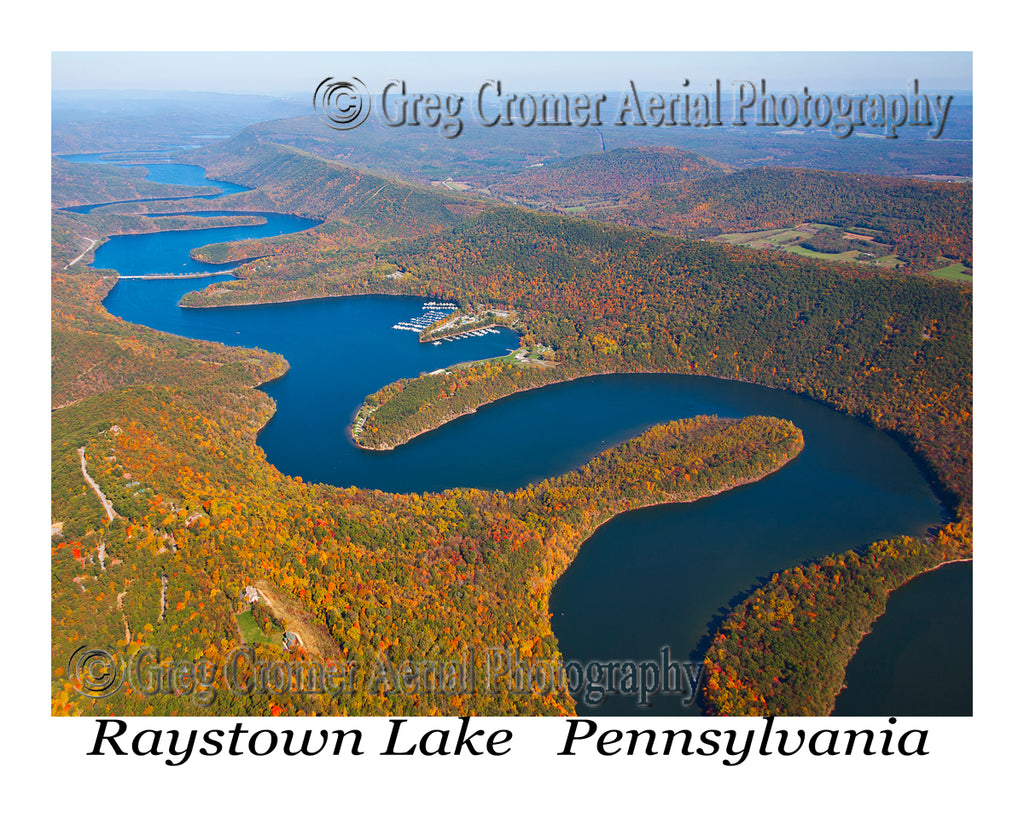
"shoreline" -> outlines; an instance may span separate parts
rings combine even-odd
[[[966,558],[955,558],[943,561],[916,573],[888,591],[885,598],[882,612],[872,620],[866,631],[862,631],[860,637],[854,646],[849,658],[844,665],[844,676],[843,681],[833,700],[827,716],[832,716],[839,697],[846,688],[846,670],[858,652],[863,640],[872,633],[875,626],[885,615],[888,607],[888,601],[892,594],[917,579],[927,574],[945,566],[963,563],[973,563],[973,556]]]
[[[180,279],[192,279],[205,278],[231,274],[236,268],[232,268],[228,270],[175,274],[171,273],[159,274],[123,275],[118,274],[117,280],[157,280]]]
[[[564,660],[558,638],[553,625],[554,618],[550,605],[550,600],[555,588],[565,573],[575,562],[584,546],[604,526],[619,516],[658,506],[681,505],[705,500],[745,486],[757,483],[783,470],[799,457],[806,446],[802,430],[796,428],[799,435],[798,444],[793,452],[780,463],[774,465],[760,474],[740,479],[728,485],[702,493],[686,496],[681,493],[665,493],[665,498],[661,500],[641,502],[627,507],[610,511],[606,516],[598,515],[595,519],[595,525],[587,532],[581,532],[578,541],[572,544],[572,553],[568,560],[553,572],[550,582],[543,591],[542,604],[548,616],[548,622],[558,656]],[[579,470],[573,470],[562,475],[570,474]],[[733,419],[740,422],[744,419]]]
[[[367,296],[397,297],[402,298],[422,299],[431,298],[429,295],[402,293],[391,293],[376,291],[361,291],[361,292],[309,295],[305,296],[301,295],[287,298],[271,299],[266,299],[248,302],[235,302],[223,304],[183,304],[179,302],[179,306],[183,309],[216,309],[237,307],[266,306],[280,304],[289,304],[302,301],[310,301]],[[234,279],[239,281],[243,280],[235,276]],[[239,269],[235,267],[231,271]]]
[[[655,369],[617,369],[594,371],[577,377],[614,374],[667,374],[700,376],[748,384],[787,393],[808,399],[855,419],[894,438],[902,449],[909,454],[942,504],[946,513],[946,523],[956,519],[956,507],[964,501],[956,498],[952,490],[943,486],[925,456],[914,448],[909,437],[898,429],[885,427],[872,422],[871,418],[863,412],[853,412],[809,394],[788,389],[784,386],[775,385],[756,380],[740,377],[730,377],[708,373],[659,368]],[[292,303],[298,301],[361,296],[390,296],[420,298],[440,298],[459,301],[456,296],[435,296],[404,292],[386,292],[378,290],[361,290],[356,292],[264,299],[248,302],[235,302],[213,305],[178,305],[185,309],[212,309],[220,307],[237,307]],[[466,411],[452,417],[435,428],[470,413]],[[356,444],[361,448],[373,451],[387,451],[396,447],[377,449]],[[537,387],[528,387],[510,394],[527,391]],[[415,437],[431,430],[425,430],[411,437]],[[509,396],[503,396],[489,403]]]
[[[511,397],[535,390],[570,382],[584,378],[620,374],[628,374],[615,370],[601,372],[576,374],[564,379],[556,379],[549,382],[521,388],[507,394],[471,407],[448,418],[434,426],[426,428],[395,444],[382,447],[372,447],[363,445],[353,437],[350,422],[348,430],[349,437],[358,448],[368,451],[390,451],[399,447],[420,436],[436,430],[460,418],[477,412],[480,408],[494,404]],[[356,417],[365,404],[365,399],[356,412]],[[637,373],[640,374],[656,374],[663,371],[658,371],[654,373]],[[470,362],[475,364],[480,362]],[[484,361],[489,359],[480,359]]]
[[[348,435],[359,448],[369,451],[389,451],[421,435],[439,428],[482,407],[528,391],[593,376],[616,375],[679,375],[711,378],[724,381],[741,383],[787,393],[808,400],[852,418],[891,437],[904,452],[911,457],[943,509],[942,525],[958,519],[958,506],[965,502],[956,497],[952,490],[943,486],[925,456],[914,448],[908,436],[896,428],[888,428],[876,424],[863,412],[854,413],[809,394],[745,378],[729,377],[707,373],[659,368],[625,369],[614,368],[579,374],[532,386],[520,388],[507,394],[476,405],[470,410],[466,410],[450,417],[435,426],[420,431],[396,444],[382,448],[364,446],[352,438],[350,422]],[[365,404],[365,400],[356,411],[353,420]],[[487,359],[469,363],[476,364]]]

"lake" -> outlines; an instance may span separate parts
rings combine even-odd
[[[620,515],[597,530],[551,593],[552,624],[566,661],[655,660],[666,646],[677,661],[701,657],[711,629],[730,606],[774,573],[806,561],[899,534],[921,534],[947,520],[945,512],[912,459],[890,436],[811,400],[759,386],[709,378],[675,375],[621,375],[592,377],[516,395],[489,405],[387,453],[361,450],[348,437],[347,427],[364,397],[388,382],[460,362],[501,355],[519,343],[511,330],[436,346],[419,344],[415,334],[391,328],[424,312],[422,298],[363,296],[236,308],[182,309],[176,303],[197,281],[173,280],[120,280],[104,303],[113,315],[176,334],[280,352],[292,366],[286,376],[264,387],[279,409],[257,440],[275,467],[306,480],[398,491],[432,491],[460,485],[507,490],[579,467],[594,454],[634,436],[653,423],[707,412],[733,418],[756,413],[788,418],[804,431],[806,448],[789,466],[755,484],[691,504],[661,506]],[[95,265],[129,273],[188,270],[187,249],[223,239],[218,231],[254,231],[261,226],[150,234],[144,244],[136,237],[114,237],[98,249]],[[964,704],[955,691],[943,690],[941,669],[950,667],[948,651],[915,661],[916,685],[937,691],[940,713],[959,713]],[[660,696],[649,709],[639,709],[629,697],[609,697],[598,709],[579,704],[580,715],[694,714],[674,697]],[[888,715],[887,701],[868,683],[864,708]],[[925,620],[941,602],[925,594],[911,604]],[[971,653],[955,661],[969,670]]]
[[[112,269],[125,276],[209,273],[228,270],[238,266],[237,262],[222,264],[211,264],[194,260],[189,255],[189,251],[200,245],[252,238],[265,238],[300,231],[317,224],[316,220],[277,214],[246,214],[234,211],[217,211],[192,214],[206,217],[222,215],[256,215],[266,221],[258,225],[209,228],[200,230],[179,230],[116,236],[96,249],[92,266],[97,269]],[[190,290],[201,286],[193,282]]]
[[[117,152],[109,153],[64,155],[59,158],[77,164],[108,164],[123,167],[140,167],[146,169],[146,180],[155,183],[182,185],[195,187],[214,186],[220,190],[216,193],[183,198],[189,198],[211,200],[221,198],[230,194],[249,190],[249,188],[229,182],[209,180],[201,166],[170,162],[149,162],[145,163],[131,162],[119,158],[111,160],[105,158],[110,156],[121,157],[136,153],[149,157],[159,152]],[[168,201],[164,198],[148,198],[144,199],[123,200],[66,207],[62,210],[77,213],[88,213],[97,208],[108,205]]]

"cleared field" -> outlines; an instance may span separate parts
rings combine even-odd
[[[804,223],[796,227],[741,233],[727,233],[714,237],[713,241],[718,241],[736,245],[744,245],[755,249],[780,250],[811,258],[841,262],[870,264],[894,269],[898,264],[897,256],[891,254],[868,260],[859,258],[861,250],[849,250],[837,253],[822,252],[803,247],[801,243],[812,237],[820,230],[835,230],[834,226],[815,223]]]
[[[525,361],[517,356],[523,351],[520,349],[505,355],[457,364],[447,368],[449,372],[457,370],[470,368],[485,362],[496,363],[513,363],[525,367],[535,364],[547,366],[555,366],[554,362],[547,361],[543,357],[543,350],[538,346],[529,347]]]
[[[841,253],[826,253],[817,251],[802,247],[798,244],[779,248],[800,255],[813,258],[836,261],[849,262],[853,262],[857,261],[858,251],[845,251]]]
[[[714,237],[714,241],[722,241],[732,244],[747,244],[764,243],[776,246],[792,241],[801,241],[813,235],[814,231],[791,228],[786,228],[743,233],[727,233]]]
[[[262,600],[270,609],[278,620],[285,624],[286,629],[297,634],[306,650],[322,659],[339,659],[341,655],[340,647],[324,623],[316,619],[302,606],[298,600],[277,586],[263,580],[257,587]]]
[[[259,643],[280,646],[283,635],[283,631],[276,631],[269,635],[264,632],[256,622],[251,612],[248,611],[241,614],[234,615],[243,638],[244,642],[248,644]]]
[[[947,280],[973,282],[973,276],[969,269],[961,263],[957,262],[932,271],[928,275]]]

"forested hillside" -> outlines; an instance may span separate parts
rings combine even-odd
[[[966,286],[851,266],[842,267],[784,254],[767,254],[704,242],[688,242],[660,235],[506,208],[494,210],[448,233],[396,246],[380,257],[406,270],[429,293],[518,310],[528,338],[553,347],[557,355],[559,379],[582,373],[620,371],[675,371],[742,379],[805,394],[901,434],[923,458],[954,505],[971,504],[971,297]],[[509,392],[492,383],[445,399],[469,407]]]
[[[248,130],[229,140],[188,154],[189,161],[201,163],[214,178],[221,178],[256,189],[258,193],[236,194],[231,200],[231,206],[249,210],[265,209],[328,220],[339,220],[378,236],[409,236],[458,223],[466,213],[479,213],[483,207],[460,196],[438,189],[416,185],[362,172],[291,147],[260,141]]]
[[[894,245],[910,270],[921,271],[935,268],[937,257],[944,256],[971,266],[973,258],[973,193],[970,184],[956,184],[801,169],[760,168],[672,183],[633,194],[620,209],[592,215],[622,224],[653,228],[688,237],[709,237],[720,233],[753,231],[811,222],[823,222],[850,230],[866,231],[882,242]]]
[[[727,167],[691,152],[661,147],[624,148],[546,163],[509,175],[504,175],[484,183],[492,196],[516,199],[527,205],[556,205],[563,207],[575,204],[616,201],[644,189],[670,182],[721,175]]]
[[[877,617],[883,613],[889,593],[918,574],[947,562],[972,559],[973,549],[970,521],[961,521],[944,527],[932,540],[906,537],[874,543],[864,552],[853,550],[779,573],[734,608],[717,631],[705,659],[704,706],[709,713],[720,715],[829,715],[843,684],[846,666]]]

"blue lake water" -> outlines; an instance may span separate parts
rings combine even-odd
[[[202,230],[180,230],[119,236],[113,238],[96,249],[92,266],[97,269],[112,269],[125,276],[208,273],[235,268],[237,263],[211,264],[194,260],[189,255],[189,250],[202,245],[251,238],[263,238],[300,231],[315,225],[316,221],[300,217],[276,214],[256,214],[266,222],[260,225],[209,228]],[[237,214],[239,212],[221,211],[209,215]],[[197,289],[194,281],[189,289]]]
[[[215,186],[219,189],[218,193],[203,195],[189,198],[204,199],[216,199],[234,193],[247,191],[247,187],[224,181],[215,181],[206,177],[205,170],[200,166],[188,164],[156,162],[152,163],[133,163],[120,160],[106,161],[105,156],[125,156],[121,154],[83,154],[62,156],[61,158],[77,164],[111,164],[123,167],[141,167],[147,169],[146,180],[155,183],[181,185],[193,187]],[[107,205],[124,204],[131,202],[165,201],[164,199],[151,199],[124,200],[68,207],[67,212],[87,213],[96,208]]]
[[[677,660],[699,659],[717,618],[756,584],[798,563],[898,534],[922,534],[945,520],[945,513],[914,462],[890,436],[808,399],[753,385],[693,376],[631,375],[593,377],[512,396],[419,437],[391,452],[368,452],[353,446],[346,429],[363,398],[388,382],[459,362],[500,355],[519,342],[510,331],[435,346],[420,344],[415,335],[391,327],[422,313],[422,298],[369,296],[236,308],[182,310],[176,303],[195,280],[119,281],[104,303],[108,310],[124,319],[181,335],[267,349],[283,354],[292,366],[287,375],[263,388],[277,401],[278,411],[258,439],[271,464],[307,480],[396,491],[432,491],[454,486],[509,489],[575,468],[597,453],[660,421],[703,413],[734,417],[757,413],[789,418],[805,432],[806,448],[794,462],[761,482],[692,504],[661,506],[618,516],[597,531],[555,587],[551,599],[552,623],[566,660],[592,661],[657,659],[666,645]],[[114,237],[99,249],[95,265],[134,273],[188,270],[187,249],[223,239],[219,231],[253,231],[261,228],[220,228],[132,237]],[[660,696],[649,709],[638,709],[632,697],[609,697],[599,709],[579,704],[580,714],[693,714],[674,697]],[[918,663],[918,684],[943,689],[941,675]],[[958,713],[957,694],[947,688],[936,693],[948,701],[937,713]],[[888,701],[864,692],[882,715]],[[949,654],[931,659],[945,668]],[[925,612],[935,601],[919,601]]]

